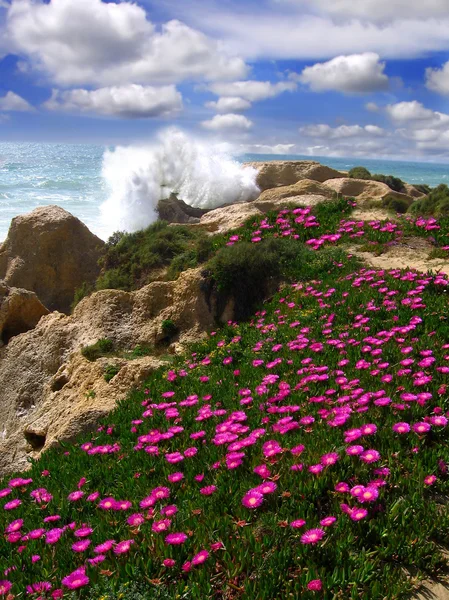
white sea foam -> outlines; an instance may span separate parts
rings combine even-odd
[[[199,208],[215,208],[232,203],[253,200],[259,193],[256,183],[257,171],[250,167],[245,167],[220,150],[219,146],[192,139],[184,133],[176,129],[170,129],[160,133],[157,145],[118,147],[113,151],[107,151],[104,156],[102,174],[110,193],[109,197],[101,206],[103,229],[109,233],[119,230],[134,231],[144,228],[157,219],[156,207],[160,199],[168,197],[172,191],[189,205]]]

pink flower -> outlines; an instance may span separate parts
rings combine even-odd
[[[13,510],[19,507],[22,503],[20,499],[16,499],[6,503],[4,506],[4,510]]]
[[[322,583],[320,579],[315,579],[317,580],[311,580],[307,585],[307,589],[311,591],[321,591],[322,589]]]
[[[321,464],[325,466],[329,466],[334,464],[339,460],[339,456],[338,453],[332,452],[322,456],[320,460]]]
[[[166,559],[164,559],[163,564],[165,567],[170,568],[175,566],[176,562],[174,559],[168,558]]]
[[[430,485],[434,484],[437,479],[438,478],[434,475],[429,475],[424,478],[424,484],[426,485]]]
[[[348,484],[344,482],[340,482],[336,484],[334,488],[336,492],[345,493],[349,491],[349,489],[350,489]]]
[[[123,554],[127,553],[130,549],[131,545],[135,543],[134,540],[125,540],[118,543],[117,544],[114,549],[114,553],[117,555]]]
[[[200,489],[200,493],[203,495],[209,496],[213,494],[217,489],[218,488],[214,485],[208,485],[210,486],[206,486]]]
[[[184,533],[170,533],[172,534],[168,534],[165,538],[165,543],[169,545],[179,545],[184,543],[187,539],[187,535]]]
[[[135,526],[139,526],[145,523],[145,519],[142,514],[138,513],[131,515],[127,520],[127,524],[134,527]]]
[[[209,556],[209,552],[206,550],[202,550],[193,557],[192,562],[193,565],[199,565],[205,562]]]
[[[265,482],[257,486],[256,490],[263,494],[263,495],[273,493],[277,490],[277,485],[273,482]]]
[[[23,519],[17,519],[9,524],[6,529],[6,533],[11,533],[19,531],[22,527],[24,522]]]
[[[108,540],[97,546],[94,548],[94,552],[98,554],[102,554],[107,552],[111,550],[115,544],[115,540]]]
[[[301,536],[300,540],[302,544],[315,544],[319,542],[325,535],[325,531],[321,529],[312,529],[307,531]]]
[[[425,422],[421,422],[413,425],[412,428],[414,432],[420,435],[427,433],[431,428],[430,424],[429,424]]]
[[[376,462],[380,459],[380,453],[376,450],[370,449],[372,450],[367,450],[360,455],[360,459],[364,462],[368,464]]]
[[[168,481],[171,483],[175,483],[181,481],[184,477],[183,473],[179,472],[175,472],[177,473],[170,474],[168,477]]]
[[[152,531],[158,533],[165,531],[169,528],[171,524],[171,520],[169,519],[164,519],[159,521],[155,521],[152,525]]]
[[[103,499],[98,503],[98,508],[105,510],[111,510],[115,509],[116,504],[116,500],[112,497],[108,497]]]
[[[74,502],[79,500],[84,496],[84,492],[80,490],[76,491],[75,491],[69,494],[68,499],[70,502]]]
[[[93,529],[91,527],[87,527],[87,526],[79,529],[74,532],[75,537],[82,538],[87,537],[93,533]]]
[[[162,486],[161,486],[152,490],[151,495],[158,500],[165,499],[169,497],[170,496],[170,492],[169,488]]]
[[[72,545],[72,550],[75,552],[85,552],[91,543],[91,540],[81,540],[76,542]]]
[[[362,508],[355,508],[351,510],[349,514],[350,518],[354,521],[358,521],[363,519],[367,516],[368,512],[366,509]]]
[[[12,584],[10,581],[6,580],[0,580],[0,596],[6,596],[6,595],[10,590],[12,588]]]
[[[242,503],[246,508],[254,509],[258,507],[262,504],[264,497],[260,492],[252,490],[246,493],[242,499]]]
[[[370,502],[374,502],[378,497],[379,493],[377,488],[372,486],[368,486],[363,489],[360,494],[357,495],[358,499],[361,503]]]
[[[58,589],[53,591],[51,596],[53,600],[59,600],[63,598],[64,593],[62,589]]]
[[[69,589],[74,590],[85,586],[89,584],[89,579],[86,575],[84,569],[82,567],[62,579],[62,584]]]
[[[392,427],[392,430],[396,433],[403,434],[408,433],[411,429],[409,424],[405,422],[397,422],[399,423],[395,423]]]
[[[306,523],[306,521],[302,519],[298,519],[296,520],[295,520],[290,523],[290,527],[297,529],[303,527]]]
[[[331,526],[332,524],[336,522],[336,517],[332,516],[330,516],[321,520],[320,523],[321,526],[326,527]]]
[[[162,508],[161,510],[161,514],[165,516],[170,517],[174,516],[178,511],[178,509],[176,505],[166,505],[168,506]]]

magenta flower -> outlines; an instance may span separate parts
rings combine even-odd
[[[424,484],[426,485],[430,485],[434,484],[437,479],[438,478],[434,475],[429,475],[424,478]]]
[[[158,500],[165,499],[169,497],[170,496],[170,492],[169,488],[161,486],[152,490],[151,495]]]
[[[328,516],[320,521],[320,525],[324,527],[326,527],[330,526],[336,522],[336,517],[332,516]]]
[[[82,538],[83,538],[87,537],[93,533],[93,529],[90,527],[84,526],[86,527],[82,527],[74,532],[75,537]]]
[[[72,573],[62,579],[62,584],[69,589],[74,590],[85,586],[89,584],[89,579],[86,575],[83,566]]]
[[[372,486],[369,486],[364,488],[358,496],[357,496],[359,501],[363,503],[368,502],[374,502],[378,497],[379,493],[377,488]]]
[[[242,499],[242,503],[246,508],[254,509],[258,507],[262,504],[264,496],[259,491],[251,490],[245,494],[245,495]]]
[[[364,452],[364,447],[360,445],[351,445],[346,448],[346,454],[352,456],[360,455],[360,454]]]
[[[127,520],[128,525],[133,526],[138,526],[142,525],[145,521],[145,519],[142,514],[138,513],[131,515]]]
[[[335,464],[339,459],[339,455],[335,452],[331,452],[331,453],[326,454],[321,457],[320,461],[323,466],[330,466]]]
[[[6,503],[3,508],[5,509],[3,510],[13,510],[19,507],[22,503],[23,502],[19,499],[16,499]]]
[[[69,494],[68,499],[70,502],[74,502],[79,500],[84,496],[84,492],[80,490],[78,490]]]
[[[297,529],[303,527],[306,523],[306,521],[302,519],[298,519],[296,520],[295,520],[290,523],[290,527]]]
[[[301,536],[300,540],[302,544],[315,544],[319,542],[325,535],[325,531],[322,529],[315,528],[317,529],[312,529],[307,531]]]
[[[31,585],[26,586],[26,590],[28,594],[32,594],[46,592],[51,590],[52,586],[50,582],[38,582]]]
[[[404,434],[408,433],[411,429],[409,424],[405,422],[397,422],[399,423],[395,423],[392,427],[392,429],[395,433]]]
[[[83,552],[87,550],[91,543],[91,540],[86,539],[75,542],[72,546],[72,550],[75,552]]]
[[[135,543],[134,540],[125,540],[118,543],[117,544],[114,549],[114,553],[117,555],[124,554],[130,551],[131,545]]]
[[[209,552],[208,551],[204,549],[195,555],[192,559],[192,564],[196,566],[202,564],[206,561],[209,556]]]
[[[427,433],[431,428],[430,424],[429,424],[425,422],[421,422],[413,425],[412,428],[414,432],[420,435]]]
[[[349,514],[350,518],[354,521],[359,521],[363,519],[367,516],[368,512],[366,509],[362,508],[355,508],[351,510]]]
[[[105,510],[111,510],[115,509],[116,504],[116,500],[112,497],[108,497],[103,499],[98,503],[98,508]]]
[[[186,540],[188,536],[184,533],[170,533],[172,534],[168,534],[165,538],[165,543],[169,545],[179,545],[183,544]]]
[[[0,499],[5,497],[11,494],[13,489],[7,488],[0,490]]]
[[[181,481],[184,477],[183,473],[181,472],[175,472],[177,473],[170,474],[168,477],[168,481],[171,483],[175,483]]]
[[[165,567],[170,568],[174,567],[176,563],[177,562],[173,559],[167,558],[168,559],[164,559],[163,564]]]
[[[210,486],[206,486],[200,489],[200,493],[203,495],[208,496],[212,495],[217,489],[218,488],[214,485],[208,485]]]
[[[158,533],[164,532],[165,531],[169,528],[171,524],[171,520],[169,519],[163,519],[159,521],[155,521],[152,525],[152,531]]]
[[[339,482],[339,483],[335,485],[335,491],[342,493],[345,493],[349,491],[349,489],[350,489],[348,484],[344,482]]]
[[[17,519],[12,522],[8,525],[6,529],[6,533],[11,533],[19,531],[22,527],[24,522],[23,519]]]
[[[6,596],[6,594],[10,591],[12,587],[12,583],[10,581],[6,580],[0,580],[0,596]]]
[[[273,493],[277,490],[277,485],[273,482],[265,482],[257,486],[256,490],[263,494],[263,495]]]
[[[322,589],[322,583],[320,579],[315,579],[317,580],[311,580],[307,585],[307,589],[310,591],[321,591]]]
[[[115,544],[115,540],[108,540],[97,546],[94,548],[94,552],[98,554],[102,554],[107,552],[111,550]]]
[[[162,508],[161,510],[161,514],[167,517],[171,517],[175,515],[178,511],[178,509],[176,505],[166,505],[168,506]]]
[[[360,459],[364,462],[368,464],[376,462],[381,459],[380,458],[380,453],[376,450],[370,449],[372,450],[367,450],[363,452],[360,456]]]

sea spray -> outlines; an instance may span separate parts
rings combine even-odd
[[[183,132],[176,129],[169,129],[159,135],[157,145],[118,147],[113,151],[105,151],[102,174],[110,193],[108,200],[101,205],[101,212],[104,230],[110,233],[117,230],[135,231],[146,227],[157,219],[156,207],[160,199],[166,198],[173,192],[189,205],[199,208],[211,209],[232,203],[249,201],[257,197],[259,191],[256,184],[257,171],[250,167],[245,167],[220,150],[219,146],[192,139]]]

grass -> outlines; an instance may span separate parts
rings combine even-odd
[[[443,223],[404,219],[398,224],[351,223],[351,204],[343,202],[304,211],[282,211],[248,223],[223,241],[220,268],[207,264],[216,285],[225,291],[248,283],[238,270],[254,260],[254,286],[264,286],[263,267],[270,267],[273,248],[284,253],[278,269],[299,283],[284,286],[249,319],[224,326],[153,374],[141,389],[130,392],[93,434],[48,450],[24,476],[32,481],[14,481],[13,474],[0,483],[0,518],[2,567],[13,597],[23,597],[27,585],[48,582],[52,590],[78,600],[159,598],[191,600],[301,598],[393,600],[409,597],[417,578],[448,573],[441,549],[449,546],[449,515],[444,504],[449,493],[448,456],[449,323],[447,319],[449,281],[442,276],[395,270],[389,272],[364,269],[337,246],[348,241],[387,243],[414,232],[442,240],[449,230]],[[108,539],[117,542],[95,559],[94,548]],[[183,533],[178,546],[167,543],[166,533]],[[85,538],[92,541],[83,552],[72,546]],[[315,528],[319,539],[306,544]],[[1,506],[18,499],[16,508]],[[60,518],[52,522],[43,520],[52,514]]]
[[[81,350],[82,355],[88,360],[92,362],[96,361],[98,358],[112,355],[114,351],[114,345],[111,339],[104,338],[100,338],[95,344],[88,346],[83,347]]]

